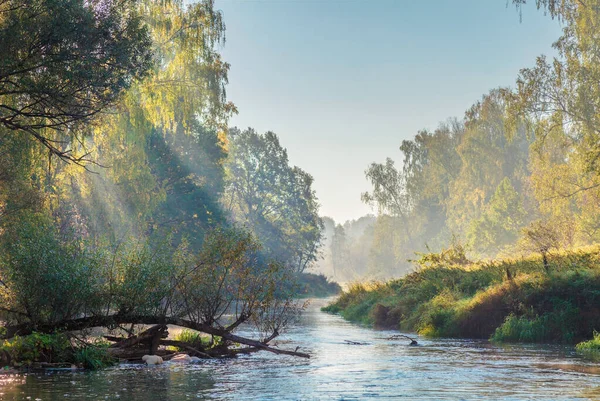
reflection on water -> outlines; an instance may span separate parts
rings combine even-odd
[[[324,301],[316,301],[303,317],[302,321],[282,338],[281,346],[291,348],[297,345],[314,356],[309,360],[261,353],[232,360],[209,361],[201,365],[152,367],[126,365],[100,372],[74,373],[16,376],[0,378],[0,400],[185,400],[198,399],[221,400],[352,400],[375,399],[429,400],[433,399],[458,400],[494,399],[511,400],[600,400],[600,366],[578,359],[571,348],[530,346],[495,346],[485,342],[442,339],[438,340],[419,339],[421,347],[409,347],[406,340],[386,340],[394,331],[375,331],[350,324],[338,317],[321,313],[318,309]],[[366,342],[366,345],[348,345],[344,340]]]

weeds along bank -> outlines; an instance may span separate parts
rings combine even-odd
[[[328,312],[338,313],[348,320],[381,328],[391,328],[412,331],[428,336],[472,338],[511,342],[548,342],[572,344],[593,338],[595,330],[600,330],[600,246],[550,254],[545,268],[541,255],[521,259],[470,263],[463,258],[456,258],[450,254],[423,255],[417,262],[418,270],[402,278],[384,283],[354,284],[332,304],[323,309]]]

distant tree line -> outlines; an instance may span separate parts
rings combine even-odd
[[[348,232],[354,230],[356,221],[336,226],[325,233],[329,259],[320,264],[321,269],[342,279],[399,276],[412,269],[409,259],[416,259],[415,252],[438,251],[456,239],[466,245],[470,255],[480,257],[514,256],[524,252],[540,252],[545,258],[554,249],[596,243],[600,238],[600,1],[541,0],[535,4],[563,23],[563,35],[553,44],[559,55],[552,60],[540,55],[533,67],[521,69],[514,89],[504,88],[492,90],[470,108],[461,119],[451,119],[432,131],[424,130],[401,144],[402,163],[398,165],[390,157],[384,163],[373,163],[366,169],[366,177],[372,185],[372,190],[362,195],[362,200],[376,208],[377,216],[362,232],[359,240],[348,240]],[[514,4],[520,8],[526,1],[515,0]],[[362,270],[355,261],[366,265]]]

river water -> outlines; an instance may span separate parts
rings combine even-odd
[[[20,375],[0,377],[0,400],[198,400],[358,400],[381,399],[420,400],[600,400],[600,365],[587,362],[577,357],[572,348],[516,345],[498,346],[483,342],[448,339],[418,339],[421,346],[410,347],[407,340],[387,340],[395,331],[377,331],[350,324],[339,317],[319,312],[325,300],[315,300],[298,323],[279,339],[279,347],[293,349],[300,345],[300,350],[312,354],[310,360],[261,352],[231,360],[213,360],[197,365],[163,365],[156,367],[125,365],[98,372],[75,372]],[[363,345],[350,345],[343,340],[367,343]]]

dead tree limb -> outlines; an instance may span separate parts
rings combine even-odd
[[[189,356],[195,356],[205,358],[212,358],[214,357],[205,352],[199,350],[186,343],[181,341],[171,340],[161,340],[159,345],[173,346],[184,349],[191,355]]]
[[[397,340],[403,338],[405,338],[411,341],[410,345],[418,345],[418,343],[415,339],[403,334],[395,334],[397,335],[393,335],[387,338],[387,340]]]
[[[162,325],[158,324],[153,326],[137,335],[124,339],[122,339],[109,347],[114,348],[126,348],[131,347],[142,342],[151,341],[158,334],[160,338],[166,338],[168,334],[166,325]],[[109,336],[103,336],[108,339]],[[117,337],[110,337],[114,339]]]

